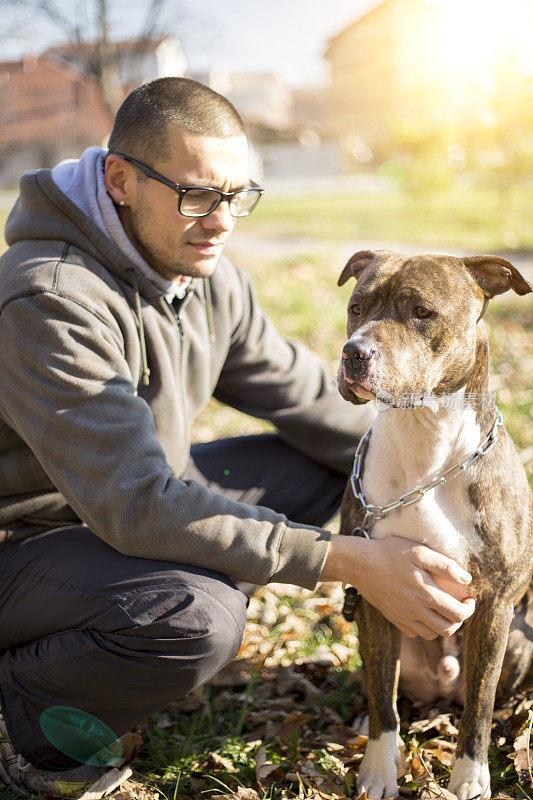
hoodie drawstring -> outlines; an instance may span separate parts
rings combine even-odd
[[[210,344],[215,343],[215,336],[213,320],[213,309],[211,289],[209,278],[203,278],[204,286],[204,292],[206,303],[206,313]]]
[[[138,322],[139,332],[139,339],[141,354],[142,378],[143,385],[148,386],[149,382],[150,370],[148,366],[145,336],[139,287],[138,280],[133,268],[127,267],[126,269],[131,275],[134,293],[135,310]]]

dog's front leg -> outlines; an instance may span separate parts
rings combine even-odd
[[[396,699],[399,673],[400,633],[381,613],[361,598],[356,613],[356,620],[358,625],[360,646],[366,678],[369,710],[369,738],[357,781],[359,794],[365,789],[369,800],[380,800],[398,795],[397,770],[400,755],[397,740],[399,726],[396,708]]]
[[[461,800],[477,797],[490,799],[490,776],[487,758],[496,689],[504,656],[509,628],[513,614],[512,602],[487,593],[478,599],[475,615],[464,625],[463,642],[463,654],[465,681],[465,704],[460,726],[455,760],[449,783],[449,789]]]

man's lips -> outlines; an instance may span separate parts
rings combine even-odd
[[[210,255],[216,252],[222,247],[224,243],[223,241],[215,242],[210,241],[206,240],[207,241],[201,241],[189,242],[188,244],[193,247],[200,253]]]

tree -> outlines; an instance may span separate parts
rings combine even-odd
[[[120,30],[121,21],[127,20],[131,30],[131,20],[135,2],[129,2],[120,9],[120,0],[38,0],[0,0],[0,11],[11,20],[1,37],[3,41],[14,36],[21,36],[21,32],[31,30],[38,24],[46,23],[50,29],[56,31],[62,41],[75,47],[75,62],[96,79],[101,87],[106,102],[113,114],[117,109],[123,98],[125,87],[121,85],[117,45],[111,34],[113,30]],[[183,11],[181,0],[149,0],[137,5],[140,20],[133,57],[140,60],[146,53],[154,38],[168,34],[177,27],[183,29],[188,19]],[[172,21],[168,17],[168,12],[172,12]]]

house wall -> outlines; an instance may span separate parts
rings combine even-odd
[[[386,0],[382,4],[350,26],[333,40],[326,56],[330,64],[331,80],[327,101],[331,132],[338,137],[351,133],[360,134],[372,147],[390,139],[391,132],[407,105],[429,100],[429,87],[433,76],[420,74],[420,63],[432,63],[428,56],[431,50],[434,13],[430,5],[414,0]]]
[[[112,117],[104,103],[96,82],[79,74],[78,70],[56,68],[42,60],[32,59],[18,64],[0,65],[0,102],[3,110],[0,119],[0,184],[9,185],[16,181],[24,169],[52,166],[63,159],[77,157],[87,146],[103,143],[111,129]]]

